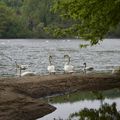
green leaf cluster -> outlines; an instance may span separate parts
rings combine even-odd
[[[0,0],[0,38],[66,38],[64,37],[71,38],[81,38],[90,41],[91,45],[97,44],[100,41],[107,35],[108,36],[113,37],[117,36],[120,37],[120,24],[118,25],[120,18],[120,13],[119,15],[120,7],[120,0],[103,0],[105,1],[99,0]],[[116,26],[116,30],[117,31],[113,32],[115,28]]]
[[[71,33],[75,36],[77,36],[90,41],[92,46],[93,45],[96,44],[103,39],[108,32],[119,24],[120,20],[120,13],[119,15],[120,7],[120,0],[82,0],[57,0],[57,1],[53,7],[53,10],[56,14],[56,12],[60,13],[61,17],[62,17],[67,20],[71,19],[74,21],[72,25],[68,27],[69,30],[68,34],[72,34]],[[66,28],[63,28],[63,32],[66,29]]]
[[[11,9],[8,7],[2,2],[0,2],[0,37],[5,37],[6,32],[8,32],[9,26],[10,25],[12,21],[11,14],[13,13]]]
[[[78,112],[71,114],[69,120],[72,120],[72,118],[76,117],[80,120],[119,120],[120,118],[120,113],[118,110],[117,112],[116,103],[112,103],[112,105],[110,105],[106,103],[105,104],[101,106],[98,110],[96,109],[91,109],[85,108]]]

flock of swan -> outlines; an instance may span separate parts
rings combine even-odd
[[[5,55],[3,55],[12,61],[14,61],[16,66],[16,73],[20,72],[18,73],[20,74],[16,74],[21,77],[24,76],[32,76],[37,75],[35,74],[37,73],[28,71],[22,72],[22,71],[26,70],[28,67],[28,65],[23,65],[16,63],[18,62],[14,60],[10,57]],[[74,67],[75,66],[71,65],[70,60],[71,60],[69,55],[64,55],[64,57],[65,63],[63,69],[65,74],[66,73],[75,73],[76,71],[75,72]],[[52,64],[52,57],[50,54],[49,59],[49,64],[47,68],[47,69],[50,75],[51,74],[55,74],[56,72],[55,65]],[[83,63],[84,66],[83,71],[86,75],[87,71],[92,71],[95,69],[92,67],[88,67],[86,63]],[[120,76],[120,66],[117,67],[112,70],[112,74],[119,74]],[[66,60],[67,58],[67,62]]]
[[[27,71],[25,72],[21,72],[27,69],[29,67],[26,65],[21,65],[16,62],[18,61],[15,61],[16,67],[16,72],[20,71],[19,72],[19,75],[20,77],[25,76],[31,76],[36,75],[36,73]],[[74,73],[75,72],[74,67],[75,66],[71,65],[70,60],[70,56],[68,55],[64,55],[64,57],[65,63],[63,69],[65,74],[66,73]],[[47,69],[50,75],[51,74],[55,74],[56,72],[55,65],[52,64],[52,57],[50,54],[49,59],[49,64],[47,68]],[[91,71],[95,69],[92,67],[88,67],[87,68],[86,63],[82,64],[84,65],[84,69],[83,69],[86,74],[87,71]]]
[[[21,65],[16,62],[18,61],[15,61],[16,67],[16,71],[17,73],[19,69],[19,75],[20,77],[25,76],[31,76],[36,75],[36,73],[27,71],[25,72],[21,72],[27,69],[29,67],[26,65]],[[74,67],[75,66],[71,65],[70,60],[70,56],[68,55],[64,55],[64,60],[68,59],[67,60],[67,62],[66,60],[63,68],[64,72],[65,73],[74,73],[75,72]],[[47,68],[47,69],[50,75],[51,74],[55,74],[56,72],[55,65],[52,64],[52,57],[50,54],[49,59],[49,64]],[[83,70],[86,75],[87,71],[92,71],[95,69],[92,67],[88,67],[86,63],[83,63],[84,67]],[[120,74],[120,67],[116,67],[116,68],[112,70],[112,74]]]
[[[63,69],[64,71],[64,73],[74,73],[75,72],[74,67],[74,66],[70,64],[70,56],[68,55],[64,55],[64,59],[68,58],[67,59],[67,63],[66,61]],[[50,75],[51,74],[53,73],[54,75],[56,72],[55,67],[52,63],[51,61],[52,57],[53,56],[49,56],[49,67],[48,65],[47,69]],[[91,71],[95,69],[92,67],[88,67],[87,68],[86,63],[82,64],[84,65],[84,70],[85,74],[87,71]]]
[[[65,60],[67,57],[68,61],[66,63],[65,61],[64,69],[64,73],[73,73],[74,71],[74,66],[70,64],[70,59],[69,55],[64,55]],[[49,67],[48,65],[47,69],[50,75],[51,74],[53,73],[54,75],[56,72],[55,67],[52,63],[51,61],[52,57],[53,56],[49,56]]]

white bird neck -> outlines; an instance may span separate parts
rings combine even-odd
[[[67,54],[66,58],[68,58],[68,61],[64,63],[66,64],[64,65],[69,65],[70,63],[70,58]]]
[[[85,62],[84,65],[85,69],[87,66]]]
[[[49,65],[52,65],[52,60],[51,62],[52,57],[49,57]]]
[[[52,64],[50,60],[49,63],[50,67]]]
[[[16,60],[15,63],[16,64],[17,64]]]
[[[65,65],[69,65],[69,62],[65,62]]]
[[[68,64],[70,64],[70,57],[68,57]]]
[[[20,68],[20,65],[16,63],[18,62],[15,61],[16,68]]]

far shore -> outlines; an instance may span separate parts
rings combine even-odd
[[[84,74],[76,73],[71,74],[54,75],[34,76],[18,77],[0,78],[0,120],[13,120],[11,119],[18,120],[34,120],[52,112],[56,109],[55,107],[48,104],[43,101],[42,102],[39,98],[58,94],[71,93],[71,92],[82,91],[101,90],[105,90],[115,88],[120,88],[120,75],[113,75],[109,73],[90,73],[86,75]]]

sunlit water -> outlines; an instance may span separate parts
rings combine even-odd
[[[49,54],[53,56],[53,63],[56,67],[56,69],[58,73],[62,73],[63,72],[64,60],[64,54],[69,54],[71,58],[71,64],[75,66],[75,70],[78,71],[82,69],[83,69],[83,63],[86,62],[88,66],[93,66],[97,71],[104,70],[112,70],[115,66],[119,66],[120,64],[120,39],[111,39],[105,40],[99,45],[97,45],[93,47],[84,48],[80,48],[80,44],[86,43],[80,40],[51,40],[43,39],[45,40],[40,39],[36,40],[37,39],[31,39],[33,40],[25,39],[19,40],[13,39],[15,40],[0,40],[0,75],[3,76],[10,75],[15,75],[16,73],[14,60],[15,62],[16,59],[19,64],[25,64],[29,65],[28,70],[31,71],[35,72],[38,74],[48,74],[47,69],[46,69],[49,63],[48,58]],[[11,58],[13,59],[11,61],[10,57]]]
[[[74,101],[70,101],[69,99],[62,101],[61,102],[58,98],[58,103],[56,99],[55,103],[49,103],[57,108],[54,112],[47,115],[41,118],[37,119],[38,120],[54,120],[54,118],[58,120],[61,118],[63,120],[67,120],[69,118],[70,114],[77,112],[78,112],[83,109],[86,108],[91,109],[91,108],[95,109],[99,109],[101,105],[101,101],[99,100],[94,99],[90,98],[92,99],[85,98],[88,96],[86,95],[87,96],[83,98],[80,100],[75,100],[77,99],[73,98]],[[111,95],[115,93],[117,91],[112,92],[111,90],[109,93],[109,95],[103,100],[103,104],[106,103],[108,103],[110,105],[114,102],[116,103],[117,107],[116,107],[119,112],[120,110],[120,91],[116,94],[118,94],[117,96],[115,95],[116,96],[112,95],[115,97],[111,97],[109,96],[111,93]],[[82,94],[78,94],[77,98],[79,98],[81,95]],[[74,98],[74,93],[71,97],[70,95],[71,99],[70,97],[71,100],[73,96]],[[75,118],[72,120],[77,120],[79,119],[75,119]]]

